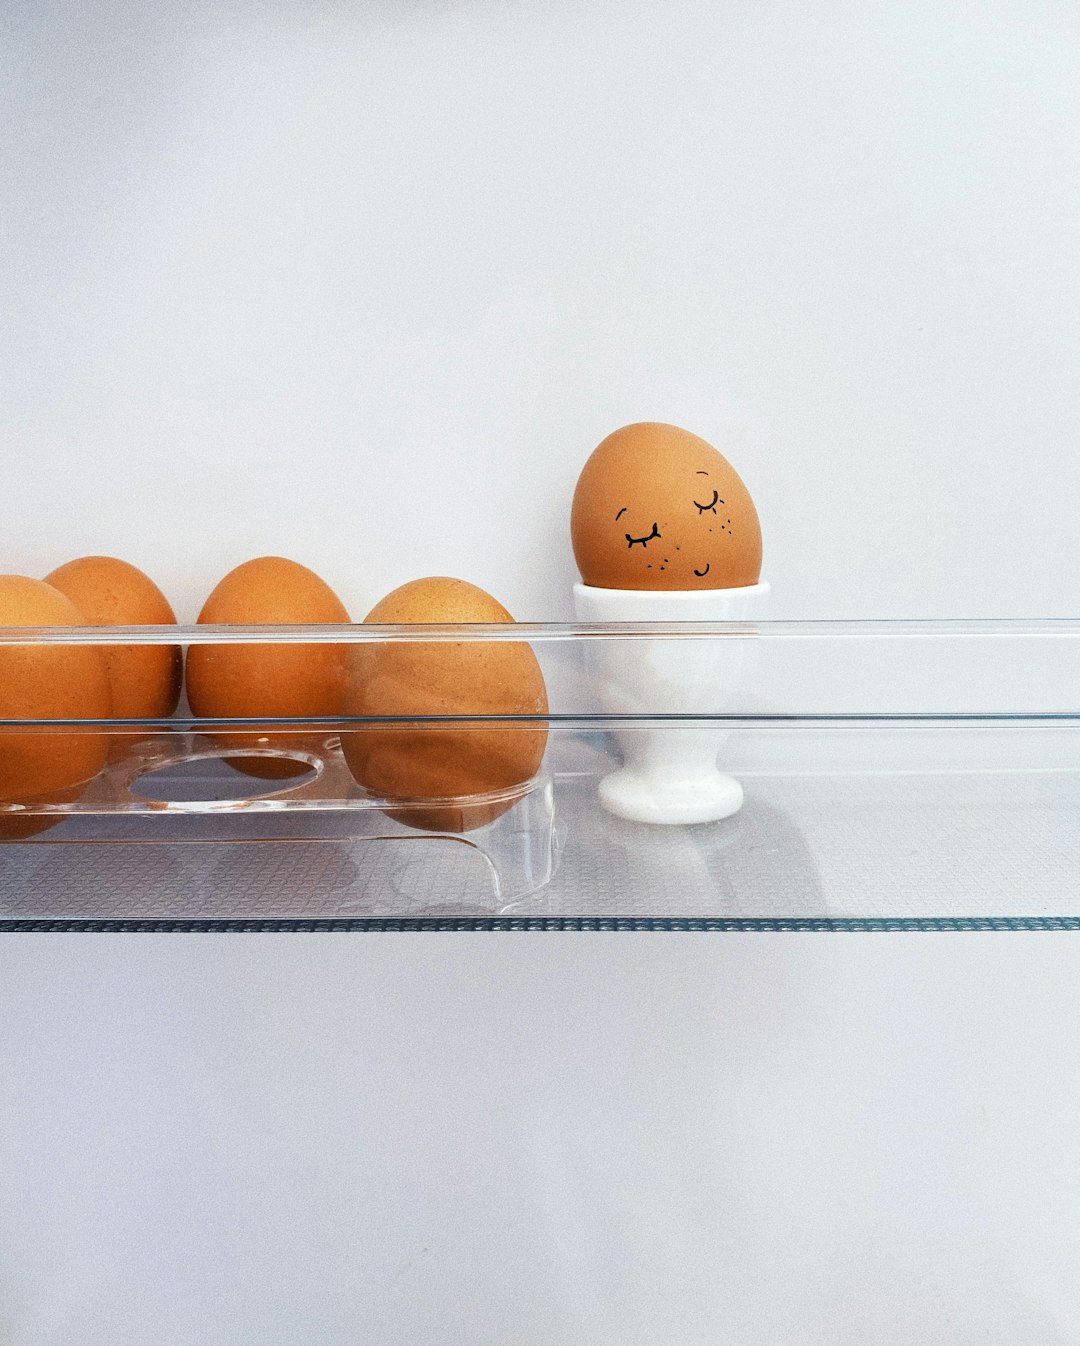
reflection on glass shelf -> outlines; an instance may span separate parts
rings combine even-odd
[[[178,714],[155,721],[18,719],[0,720],[0,924],[4,929],[129,922],[171,927],[229,921],[260,927],[439,928],[739,928],[1013,924],[1080,925],[1080,623],[957,621],[405,627],[2,628],[0,646],[41,650],[54,644],[211,643],[471,646],[482,664],[486,643],[527,642],[543,671],[548,707],[534,714],[498,714],[472,697],[467,679],[453,693],[454,714],[440,713],[422,676],[410,681],[407,714],[213,720]],[[376,758],[395,767],[376,792],[365,766]],[[89,743],[93,769],[63,775]],[[433,781],[457,781],[464,794],[432,796]]]
[[[598,735],[557,737],[552,756],[564,759],[532,810],[510,811],[488,827],[463,835],[418,833],[376,811],[287,813],[241,833],[226,826],[236,815],[215,816],[210,831],[166,840],[129,819],[120,827],[91,816],[65,819],[42,840],[0,848],[0,918],[8,922],[319,922],[451,924],[615,920],[642,923],[722,921],[814,922],[1080,919],[1080,770],[1063,769],[857,770],[753,774],[744,778],[745,804],[735,817],[700,826],[648,827],[613,817],[599,805],[596,786],[614,751]],[[1080,743],[1077,731],[1063,730],[1045,745],[1057,754]]]

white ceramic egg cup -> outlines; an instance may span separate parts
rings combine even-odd
[[[625,763],[600,782],[598,793],[603,807],[616,816],[638,822],[667,825],[698,824],[733,816],[743,804],[743,790],[738,781],[720,771],[716,762],[729,728],[698,723],[683,725],[660,725],[615,731]],[[664,714],[707,715],[721,710],[745,683],[757,651],[752,636],[730,638],[590,641],[591,668],[600,700],[609,712],[649,717]],[[684,591],[646,591],[574,586],[575,611],[580,621],[592,623],[749,621],[761,615],[770,586],[762,582],[752,586],[724,589]]]

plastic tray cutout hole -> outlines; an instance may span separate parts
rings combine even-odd
[[[138,775],[127,788],[135,798],[155,803],[242,802],[290,793],[300,787],[312,784],[321,774],[322,764],[318,759],[302,754],[274,750],[233,752],[211,752],[191,754],[163,765],[154,766]],[[252,761],[259,764],[267,759],[297,764],[297,773],[279,779],[259,777],[241,771],[229,763]]]

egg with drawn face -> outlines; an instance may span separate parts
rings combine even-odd
[[[697,590],[752,586],[760,580],[762,545],[758,515],[747,488],[731,464],[705,440],[676,426],[660,423],[637,423],[621,428],[603,440],[588,459],[578,481],[572,504],[571,531],[574,554],[584,583],[591,587],[634,590]]]

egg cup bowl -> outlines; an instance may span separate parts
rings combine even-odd
[[[608,812],[630,821],[663,825],[699,824],[723,820],[742,808],[744,790],[738,781],[718,769],[718,755],[730,731],[725,726],[694,721],[695,716],[714,715],[745,687],[751,673],[757,643],[746,639],[706,639],[675,644],[663,641],[604,642],[592,648],[591,668],[598,698],[609,712],[619,715],[688,717],[692,722],[614,733],[623,754],[623,766],[600,780],[599,799]],[[769,584],[761,582],[751,586],[715,590],[661,591],[606,589],[576,583],[573,593],[577,618],[592,623],[743,622],[760,616],[769,593]]]

